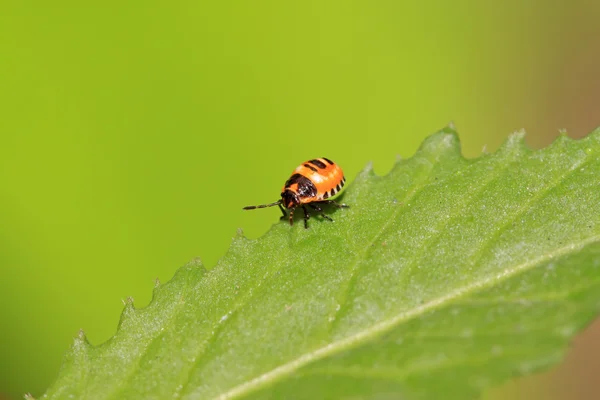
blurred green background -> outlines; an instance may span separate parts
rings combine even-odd
[[[547,145],[565,127],[572,137],[581,137],[600,124],[600,53],[598,49],[600,2],[492,1],[266,2],[104,2],[94,5],[59,0],[51,3],[17,2],[3,2],[0,18],[0,316],[0,393],[15,399],[27,391],[40,396],[54,378],[73,336],[83,327],[92,343],[99,344],[114,334],[125,297],[132,296],[139,307],[148,303],[155,278],[168,281],[178,267],[197,255],[211,268],[226,250],[237,228],[256,238],[278,221],[279,209],[242,213],[241,206],[276,201],[281,185],[300,161],[322,155],[339,162],[350,179],[372,159],[377,173],[387,173],[397,155],[411,156],[423,138],[454,120],[468,156],[495,150],[510,132],[525,127],[531,147]],[[549,374],[517,381],[487,394],[487,398],[501,398],[508,393],[524,398],[596,398],[597,376],[580,372],[598,366],[600,328],[590,328],[577,342],[567,362]]]

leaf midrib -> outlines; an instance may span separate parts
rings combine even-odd
[[[465,295],[488,287],[534,267],[539,259],[540,263],[547,257],[551,258],[557,254],[567,253],[569,248],[578,248],[576,243],[569,246],[565,246],[541,256],[528,263],[517,265],[512,269],[508,268],[494,278],[484,278],[478,282],[474,282],[406,312],[399,314],[395,317],[377,323],[371,327],[340,340],[303,355],[298,358],[276,368],[240,385],[217,397],[219,399],[228,399],[243,395],[246,387],[251,392],[269,381],[271,376],[275,377],[289,373],[306,364],[350,347],[378,334],[383,333],[400,323],[411,319],[442,306],[448,302]],[[537,193],[518,209],[488,242],[488,244],[500,235],[512,221],[553,190],[557,185],[591,159],[587,157],[578,162]],[[491,178],[482,184],[476,192],[478,193],[505,171],[509,165],[513,165],[518,152],[514,156],[505,168],[500,168]],[[407,195],[404,200],[410,199],[424,187],[428,184],[421,184],[413,188]],[[346,294],[356,275],[357,262],[352,269],[351,277],[346,289]],[[598,237],[592,236],[588,242],[584,240],[579,242],[581,247],[598,240]],[[389,218],[385,225],[375,236],[372,242],[383,232],[394,218]],[[421,183],[427,182],[433,169],[430,168]],[[435,154],[433,165],[439,161],[441,153]],[[467,169],[480,163],[476,162],[466,165],[463,169]],[[475,259],[479,259],[484,252],[480,251]],[[472,201],[476,194],[472,194],[467,202]],[[392,212],[396,215],[401,206]],[[365,246],[365,252],[368,251],[369,246]],[[335,318],[334,323],[339,319]]]
[[[269,382],[289,374],[310,363],[347,350],[378,335],[385,333],[402,323],[423,315],[428,312],[439,308],[459,298],[496,285],[508,279],[532,269],[537,265],[554,258],[567,255],[571,252],[581,250],[586,246],[595,243],[600,243],[600,235],[594,235],[584,240],[580,240],[547,253],[527,262],[510,267],[492,277],[487,277],[463,286],[412,309],[377,323],[367,329],[355,333],[347,337],[317,349],[271,370],[251,380],[241,384],[216,397],[215,400],[224,400],[237,398],[255,391]]]

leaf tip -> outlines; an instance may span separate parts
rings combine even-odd
[[[236,234],[233,239],[234,241],[237,240],[242,240],[246,239],[242,228],[237,228],[236,230]]]
[[[519,130],[515,131],[509,135],[507,139],[501,148],[506,150],[513,151],[518,151],[526,148],[525,141],[526,132],[523,128]]]
[[[158,293],[160,292],[162,288],[162,284],[159,278],[157,277],[156,277],[154,282],[154,286],[152,292],[152,298],[151,303],[158,297]]]
[[[76,352],[83,349],[88,346],[89,346],[89,342],[85,333],[83,329],[80,329],[77,334],[73,339],[73,350]]]
[[[124,308],[122,312],[122,317],[124,317],[128,315],[135,310],[133,297],[129,296],[121,300],[124,306]]]
[[[373,167],[373,162],[369,161],[365,166],[362,171],[358,174],[357,179],[370,177],[375,176],[375,173]]]
[[[194,269],[198,268],[200,269],[204,269],[204,266],[202,261],[200,257],[195,257],[187,263],[184,267],[187,269]]]
[[[453,153],[460,154],[461,152],[461,147],[460,140],[456,131],[452,127],[447,127],[431,135],[424,140],[419,148],[419,152],[436,154],[441,152],[445,152],[449,151]]]
[[[509,135],[508,140],[523,141],[525,136],[526,136],[526,130],[523,128],[516,130]]]
[[[200,257],[195,257],[192,259],[182,267],[177,270],[173,278],[168,282],[156,290],[160,290],[164,286],[165,286],[171,282],[177,277],[183,277],[184,280],[191,279],[198,279],[206,273],[206,269]]]
[[[127,307],[128,306],[130,305],[133,306],[134,301],[133,297],[129,296],[124,299],[122,299],[122,301],[123,305]]]
[[[128,318],[133,315],[134,311],[135,313],[134,301],[133,297],[129,296],[124,299],[121,300],[124,306],[123,310],[122,310],[118,325],[118,330],[120,330],[123,325]]]
[[[567,135],[566,130],[562,133],[559,132],[559,135],[556,139],[551,145],[552,146],[556,146],[560,148],[564,147],[566,145],[574,140]]]

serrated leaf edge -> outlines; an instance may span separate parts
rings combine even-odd
[[[381,321],[370,328],[323,347],[289,362],[233,388],[215,398],[220,400],[231,399],[257,390],[277,377],[289,374],[301,367],[330,355],[348,349],[366,339],[385,333],[399,323],[418,317],[468,293],[483,289],[528,270],[544,260],[568,254],[570,250],[579,250],[591,244],[600,242],[600,236],[593,236],[582,242],[565,246],[529,262],[518,265],[511,270],[502,272],[494,277],[470,284],[385,321]],[[525,130],[512,133],[496,152],[483,154],[477,157],[468,159],[462,155],[460,141],[454,127],[450,125],[425,139],[419,148],[412,157],[405,159],[400,158],[395,161],[392,171],[399,166],[424,155],[436,152],[427,146],[433,144],[442,145],[442,152],[450,150],[450,153],[458,154],[460,158],[472,162],[507,151],[518,153],[523,152],[541,152],[553,147],[563,145],[567,142],[584,142],[589,141],[600,142],[600,127],[578,140],[562,134],[547,147],[537,150],[530,149],[525,143]],[[128,317],[129,312],[135,312],[136,308],[133,304],[133,299],[128,297],[117,327],[117,333],[106,341],[98,345],[91,345],[81,329],[75,338],[70,350],[65,356],[67,358],[75,356],[92,348],[98,348],[107,344],[116,337],[124,319]],[[144,309],[153,305],[158,294],[166,285],[170,285],[183,270],[199,268],[205,273],[210,272],[202,264],[200,258],[194,258],[175,273],[172,279],[163,284],[156,279],[152,298],[148,305],[139,309]],[[389,174],[379,175],[375,173],[372,162],[369,162],[352,183],[368,178],[382,178]],[[240,242],[260,240],[262,236],[255,239],[247,238],[241,229],[237,229],[228,252],[234,250]],[[264,235],[270,234],[279,224],[274,224]],[[30,394],[24,394],[25,398],[34,399]],[[590,156],[589,149],[584,149]]]

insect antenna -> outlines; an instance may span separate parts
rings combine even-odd
[[[277,200],[279,201],[267,204],[257,205],[253,206],[249,206],[243,207],[243,210],[251,210],[261,208],[265,208],[274,206],[281,205],[282,201],[283,200]]]

